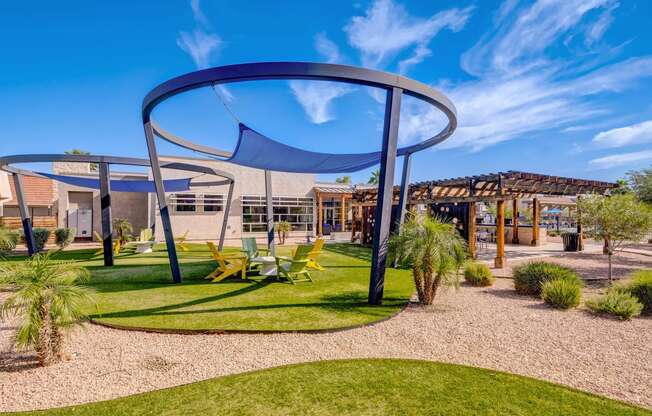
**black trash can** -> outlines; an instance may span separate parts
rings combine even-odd
[[[562,232],[563,247],[564,251],[579,251],[579,233],[575,232]]]

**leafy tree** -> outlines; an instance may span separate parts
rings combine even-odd
[[[350,184],[352,181],[350,176],[346,175],[341,177],[336,178],[336,183],[346,184]]]
[[[628,180],[626,179],[621,178],[616,181],[618,187],[616,188],[611,191],[612,195],[621,194],[628,194],[633,192],[633,191]]]
[[[627,172],[628,180],[632,190],[633,190],[640,200],[649,204],[652,204],[652,167],[638,171],[631,171]]]
[[[40,365],[48,365],[63,359],[63,330],[79,322],[84,316],[84,306],[93,301],[93,290],[80,285],[89,279],[89,274],[87,270],[70,262],[53,262],[48,254],[38,254],[21,263],[6,263],[0,266],[0,284],[12,290],[12,294],[6,299],[0,308],[0,317],[17,316],[20,321],[15,338],[15,344],[17,348],[25,349],[31,347],[35,348]]]
[[[125,244],[130,238],[133,231],[133,227],[131,223],[127,219],[123,218],[117,218],[113,220],[113,227],[119,239],[121,246]]]
[[[67,154],[78,155],[91,155],[91,153],[90,152],[79,149],[72,149],[64,152]],[[90,171],[97,171],[98,169],[98,164],[96,163],[89,163],[89,167]]]
[[[640,241],[652,228],[652,213],[648,206],[638,201],[634,195],[626,194],[607,197],[598,195],[590,195],[582,198],[578,203],[578,209],[581,213],[583,224],[591,229],[597,240],[603,240],[605,244],[605,249],[609,262],[609,282],[612,282],[612,255],[621,249],[624,243],[630,241]]]
[[[372,171],[371,175],[368,181],[368,184],[374,185],[378,185],[379,183],[380,175],[380,171],[381,170],[377,169],[373,171]]]
[[[400,264],[406,264],[411,268],[420,304],[431,305],[440,286],[445,285],[459,286],[460,278],[459,270],[465,259],[465,241],[459,234],[454,225],[436,218],[425,215],[415,215],[411,214],[408,219],[402,226],[399,233],[391,236],[389,240],[389,248]]]
[[[276,223],[275,227],[277,231],[279,238],[280,243],[281,245],[285,244],[285,242],[287,235],[291,230],[291,225],[289,222],[285,221],[281,221],[277,223]]]

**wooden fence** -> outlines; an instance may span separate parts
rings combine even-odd
[[[32,218],[34,228],[44,228],[48,229],[52,231],[50,235],[47,244],[54,244],[55,239],[54,235],[54,231],[57,227],[57,218],[53,216],[36,216]],[[22,230],[22,222],[20,217],[11,217],[5,216],[0,218],[0,226],[2,226],[11,229]]]

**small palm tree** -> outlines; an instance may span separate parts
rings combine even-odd
[[[374,185],[378,185],[379,183],[380,175],[380,171],[381,170],[377,169],[373,171],[372,172],[370,178],[368,181],[368,184]]]
[[[84,316],[84,306],[93,301],[92,290],[79,284],[88,280],[89,274],[86,269],[69,262],[53,262],[48,254],[38,254],[24,262],[0,265],[0,283],[14,291],[0,307],[0,317],[17,316],[21,322],[15,337],[16,348],[23,349],[32,347],[37,351],[38,360],[41,365],[48,365],[63,359],[63,330],[79,322]]]
[[[17,231],[8,229],[0,226],[0,259],[9,254],[13,250],[14,250],[19,240],[20,236]]]
[[[123,218],[117,218],[113,220],[113,227],[119,239],[121,246],[125,244],[129,239],[133,231],[133,227],[131,223],[127,219]]]
[[[454,225],[434,217],[411,214],[406,222],[402,225],[399,233],[391,236],[389,240],[389,246],[390,250],[398,260],[400,264],[406,264],[411,268],[420,304],[431,305],[441,285],[449,285],[459,287],[460,279],[459,271],[465,260],[466,256],[465,241],[459,234]]]
[[[275,226],[276,229],[279,237],[280,243],[281,245],[285,244],[285,242],[287,235],[291,230],[291,225],[289,222],[285,221],[279,221]]]

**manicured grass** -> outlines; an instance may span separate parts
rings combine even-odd
[[[567,416],[592,415],[614,416],[651,415],[651,412],[615,401],[534,379],[477,368],[423,361],[367,359],[363,360],[327,361],[288,366],[224,377],[104,402],[39,412],[26,412],[21,415],[138,415],[329,415],[506,415]]]
[[[217,266],[210,258],[205,245],[190,244],[191,251],[179,252],[184,280],[181,285],[172,284],[164,246],[158,246],[153,253],[137,255],[125,252],[116,258],[116,267],[102,268],[101,256],[92,256],[94,250],[72,251],[57,253],[56,259],[74,259],[81,265],[88,266],[92,270],[91,286],[97,290],[97,305],[88,312],[98,322],[131,327],[158,329],[202,330],[306,330],[339,328],[378,321],[398,312],[409,299],[414,289],[410,273],[403,270],[387,269],[384,304],[380,306],[367,305],[370,250],[346,244],[328,245],[319,262],[328,270],[311,272],[315,283],[300,282],[294,285],[252,275],[247,282],[235,277],[216,284],[203,279]],[[289,254],[291,247],[279,247],[278,254]]]

